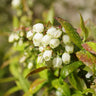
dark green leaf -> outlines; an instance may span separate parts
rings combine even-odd
[[[83,48],[82,47],[81,45],[82,41],[79,35],[76,31],[71,24],[61,18],[56,18],[58,21],[62,26],[63,27],[64,27],[66,32],[70,37],[70,38],[74,44],[78,46],[79,48]]]
[[[62,78],[65,78],[71,73],[83,64],[81,61],[77,61],[75,62],[74,62],[68,65],[64,66],[61,70],[60,74]]]
[[[81,91],[86,88],[86,86],[84,80],[78,77],[76,73],[71,73],[69,76],[69,81],[74,88]]]

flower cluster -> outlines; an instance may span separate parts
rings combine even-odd
[[[25,28],[21,27],[19,28],[21,29],[15,29],[15,31],[11,34],[10,35],[8,40],[10,43],[14,43],[15,47],[17,44],[22,45],[26,37],[24,36],[26,36],[25,31],[26,31]]]
[[[69,54],[73,53],[74,49],[74,46],[71,41],[69,36],[67,34],[65,30],[63,29],[65,28],[60,29],[62,28],[52,26],[47,28],[41,23],[38,23],[32,26],[34,27],[30,30],[24,32],[24,29],[23,31],[21,30],[18,31],[13,33],[9,36],[9,42],[14,42],[16,43],[17,41],[20,46],[24,41],[24,39],[27,41],[34,42],[32,43],[31,43],[34,48],[35,49],[39,51],[38,57],[37,59],[37,63],[44,63],[48,65],[46,66],[50,66],[56,68],[61,68],[63,64],[69,64],[71,59],[71,55]],[[27,58],[23,58],[24,60],[20,59],[20,62],[26,61],[25,60]],[[25,55],[22,57],[26,57],[26,53]],[[50,65],[49,63],[50,61]]]
[[[52,65],[54,68],[58,68],[62,67],[63,64],[68,64],[70,63],[71,55],[69,54],[73,53],[74,47],[74,46],[71,41],[69,36],[66,33],[63,27],[61,30],[61,28],[52,26],[47,29],[47,31],[44,29],[46,29],[42,23],[38,23],[34,25],[33,26],[32,30],[28,31],[26,34],[26,36],[28,40],[32,40],[33,42],[34,47],[37,48],[38,48],[39,52],[38,56],[37,63],[41,63],[45,62],[45,64],[47,64],[49,67],[50,65],[49,65],[46,63],[51,62],[51,63],[51,67]]]

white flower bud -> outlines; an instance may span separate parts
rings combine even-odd
[[[69,45],[65,45],[65,48],[66,52],[71,53],[73,53],[74,48],[73,44],[67,44]]]
[[[43,57],[45,61],[49,61],[51,59],[52,55],[52,50],[47,50],[43,53]]]
[[[62,64],[62,60],[58,55],[57,57],[53,59],[53,66],[56,68],[60,68]]]
[[[41,55],[39,55],[37,59],[37,63],[40,64],[44,62],[43,56]]]
[[[39,50],[40,52],[44,51],[45,48],[43,46],[39,46]]]
[[[66,28],[62,27],[62,31],[65,33],[66,33],[65,29]]]
[[[27,37],[30,41],[33,37],[33,35],[32,31],[28,31],[27,34],[26,38]]]
[[[18,43],[20,46],[23,44],[23,40],[21,38]]]
[[[72,43],[71,42],[70,37],[67,35],[63,35],[62,40],[63,38],[63,43],[66,44]]]
[[[58,39],[51,39],[50,42],[50,44],[49,44],[52,49],[53,47],[53,49],[59,46],[60,42],[60,40]]]
[[[29,68],[27,69],[31,69],[33,67],[33,63],[31,62],[29,62],[27,67]]]
[[[88,72],[85,76],[86,78],[90,78],[93,74],[93,72],[92,71]]]
[[[20,4],[20,0],[12,0],[12,6],[14,7],[18,7]]]
[[[54,33],[54,38],[58,38],[62,35],[62,31],[60,30],[56,30]]]
[[[43,24],[42,23],[38,23],[34,25],[33,26],[33,32],[43,32],[44,28]]]
[[[53,38],[54,37],[54,33],[56,30],[56,28],[54,27],[52,27],[47,30],[47,35],[51,36]]]
[[[42,39],[42,44],[46,46],[47,45],[48,45],[51,39],[51,37],[47,35],[45,35]]]
[[[70,63],[70,54],[65,52],[64,54],[63,52],[62,59],[63,63],[67,64]]]
[[[21,57],[19,62],[22,63],[26,60],[26,58],[28,57],[24,56],[22,57]]]
[[[62,96],[62,93],[60,91],[56,91],[56,96]]]
[[[15,34],[14,35],[15,40],[19,40],[19,35]]]
[[[39,46],[43,37],[43,34],[39,33],[36,33],[33,38],[33,42],[34,46]]]
[[[15,39],[14,34],[11,34],[8,39],[8,40],[10,43],[14,42]]]

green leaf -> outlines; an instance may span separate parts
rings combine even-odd
[[[82,40],[85,41],[87,39],[88,35],[88,31],[86,27],[85,26],[83,18],[81,14],[80,15],[80,26],[82,30],[82,34],[84,39]]]
[[[33,74],[38,73],[46,69],[49,69],[45,66],[43,67],[41,67],[37,69],[33,70],[27,74],[29,75],[26,76],[26,78]]]
[[[94,67],[95,69],[96,61],[96,57],[87,51],[83,50],[82,50],[78,52],[77,51],[76,55],[80,61],[81,61],[87,66],[93,70]]]
[[[94,42],[85,42],[87,43],[83,43],[82,45],[84,49],[96,55],[96,43]]]
[[[96,96],[96,94],[94,90],[95,89],[88,88],[84,90],[83,93],[84,94],[88,93],[92,93],[93,95],[91,96]]]
[[[17,17],[18,16],[13,16],[13,27],[18,28],[19,26],[19,21]]]
[[[0,83],[4,83],[14,81],[18,79],[14,77],[9,77],[7,78],[0,78]]]
[[[64,81],[62,85],[59,81],[59,79],[56,79],[52,81],[52,86],[62,93],[63,94],[65,95],[63,96],[71,96],[70,88],[69,87],[67,83],[65,82]]]
[[[77,76],[76,72],[72,73],[69,75],[69,81],[74,88],[78,90],[83,91],[83,89],[86,89],[86,86],[84,80],[78,77],[78,74]]]
[[[50,21],[53,25],[54,21],[54,10],[52,6],[48,12],[46,22],[47,23]]]
[[[43,78],[48,79],[48,73],[47,75],[48,70],[44,70],[40,72],[39,73],[40,77]],[[36,64],[36,68],[39,68],[45,66],[45,63],[41,63],[43,64]]]
[[[46,79],[43,79],[39,78],[35,80],[31,85],[28,92],[27,92],[22,96],[29,96],[31,94],[32,95],[42,88],[42,86],[46,83]]]
[[[62,78],[65,78],[75,70],[83,64],[81,61],[77,61],[75,62],[74,62],[68,65],[64,66],[61,70],[60,74]]]
[[[9,96],[17,91],[21,90],[21,88],[16,86],[10,89],[6,92],[5,92],[4,96]]]
[[[79,35],[76,31],[71,24],[59,17],[57,18],[56,18],[58,22],[63,26],[61,27],[64,27],[66,32],[70,37],[71,41],[76,45],[77,45],[77,48],[78,46],[81,50],[82,46],[81,45],[82,41]]]

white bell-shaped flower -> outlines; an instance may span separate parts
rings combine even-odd
[[[50,44],[49,44],[52,49],[53,47],[53,49],[59,46],[60,42],[60,40],[58,39],[51,39],[50,42]]]
[[[15,38],[14,34],[11,34],[8,39],[8,40],[10,43],[14,42]]]
[[[71,53],[73,53],[74,49],[74,48],[73,44],[68,44],[64,46],[66,47],[65,48],[66,52]]]
[[[51,37],[47,35],[45,35],[42,39],[42,45],[46,45],[44,46],[48,45],[51,39]]]
[[[63,35],[62,39],[64,44],[68,44],[71,43],[70,37],[67,35]]]
[[[32,31],[28,31],[26,35],[26,37],[30,40],[32,40],[33,36],[33,35]]]
[[[58,31],[57,29],[54,33],[54,37],[53,35],[54,38],[58,38],[62,35],[62,31],[58,29]]]
[[[52,55],[52,50],[47,50],[43,53],[43,57],[45,61],[49,61],[51,59]]]
[[[53,67],[56,68],[60,68],[62,64],[62,60],[58,55],[57,57],[53,59]]]
[[[14,7],[18,7],[20,4],[20,0],[12,0],[12,6]]]
[[[44,30],[44,25],[42,23],[38,23],[34,25],[33,26],[33,32],[43,32]]]
[[[43,34],[39,33],[36,33],[33,38],[33,42],[34,46],[39,46],[43,37]]]
[[[54,38],[54,33],[56,30],[56,28],[54,27],[52,27],[47,30],[47,35],[51,36],[51,38]]]
[[[42,55],[38,55],[37,62],[39,64],[43,63],[44,61],[43,56]]]
[[[63,52],[62,59],[63,63],[65,64],[69,64],[70,62],[70,54],[65,52],[64,54]]]

